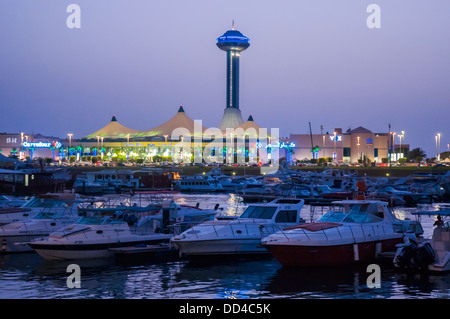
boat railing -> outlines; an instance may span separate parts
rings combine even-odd
[[[342,239],[348,238],[345,234],[345,230],[347,229],[351,235],[352,240],[356,243],[357,241],[370,239],[371,240],[377,240],[384,235],[388,235],[393,233],[393,227],[389,225],[369,225],[362,223],[356,223],[352,225],[341,225],[337,227],[329,228],[331,227],[325,227],[311,231],[300,227],[295,228],[296,236],[292,238],[292,229],[284,229],[277,232],[285,237],[287,241],[298,241],[298,234],[300,231],[303,236],[301,240],[305,238],[310,241],[313,241],[317,237],[321,238],[321,236],[327,240]]]
[[[216,238],[224,237],[231,238],[238,238],[244,235],[255,235],[256,233],[255,228],[249,229],[249,225],[257,225],[259,233],[260,238],[262,238],[276,232],[280,231],[288,225],[281,225],[270,223],[264,223],[253,221],[250,223],[246,222],[246,223],[239,221],[235,223],[225,224],[210,224],[206,223],[197,226],[202,227],[207,227],[213,230],[213,232],[209,232],[209,234],[214,234]],[[198,234],[199,233],[198,229],[192,228],[189,234],[193,234],[196,238],[200,238]]]

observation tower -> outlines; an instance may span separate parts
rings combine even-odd
[[[219,126],[219,129],[224,130],[227,128],[233,128],[243,124],[243,120],[239,106],[239,66],[240,54],[250,46],[249,39],[240,32],[234,28],[234,23],[233,21],[232,29],[227,31],[217,39],[217,46],[222,50],[227,52],[227,99],[223,117]]]

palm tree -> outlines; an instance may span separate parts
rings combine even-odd
[[[419,162],[425,158],[426,156],[426,155],[425,151],[420,148],[416,148],[414,149],[409,151],[407,155],[407,160],[410,161]]]

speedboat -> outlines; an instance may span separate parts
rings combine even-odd
[[[163,243],[168,243],[173,234],[170,229],[178,223],[187,223],[193,221],[187,217],[199,214],[197,209],[187,208],[183,209],[174,203],[165,205],[151,205],[143,207],[135,206],[102,207],[96,208],[86,207],[79,210],[82,216],[77,222],[52,233],[46,238],[26,243],[46,260],[100,259],[114,256],[114,248],[132,247],[138,245],[151,245]],[[200,217],[207,218],[213,216],[209,213],[200,213]]]
[[[436,216],[436,219],[432,235],[430,239],[423,240],[422,242],[410,241],[399,245],[393,261],[394,265],[399,268],[411,270],[429,271],[435,273],[446,273],[450,272],[450,222],[444,222],[443,218],[450,216],[450,208],[441,208],[440,210],[434,211],[424,211],[412,212],[420,219],[421,216]]]
[[[194,192],[219,192],[224,190],[222,186],[217,179],[210,176],[182,176],[173,187],[181,191]]]
[[[0,195],[0,208],[4,208],[19,207],[26,203],[28,201],[22,198],[16,198],[3,195]]]
[[[55,212],[62,211],[66,210],[70,202],[73,202],[77,195],[68,193],[48,193],[46,194],[42,194],[32,198],[20,207],[13,207],[0,209],[0,226],[2,226],[13,222],[17,222],[27,220],[33,217],[41,211],[51,209]]]
[[[234,218],[217,218],[213,221],[208,221],[194,226],[179,235],[173,237],[170,241],[178,247],[180,255],[185,256],[230,255],[265,254],[268,253],[261,244],[262,238],[283,228],[301,223],[300,213],[304,203],[303,199],[280,198],[268,203],[262,204],[253,204],[247,207],[243,213],[238,217]]]
[[[262,243],[271,254],[279,261],[282,266],[289,267],[333,266],[372,261],[384,253],[395,253],[396,245],[405,242],[404,236],[416,237],[414,233],[408,231],[411,220],[398,220],[388,208],[388,202],[360,199],[358,200],[346,200],[333,202],[334,206],[315,222],[292,226],[270,235],[262,239]]]
[[[31,247],[25,244],[17,244],[25,241],[29,241],[47,236],[53,232],[68,225],[72,224],[78,220],[78,205],[82,201],[76,197],[77,201],[61,201],[63,200],[54,201],[49,205],[32,217],[32,218],[7,224],[3,226],[0,226],[0,240],[1,246],[0,253],[25,252],[33,251]],[[50,204],[48,200],[46,204]]]

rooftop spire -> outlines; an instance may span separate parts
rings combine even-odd
[[[111,120],[112,121],[117,121],[116,117],[115,116],[114,114]]]
[[[180,106],[178,112],[184,112],[184,110],[182,106]]]
[[[235,30],[234,23],[234,18],[232,21],[232,30]]]

